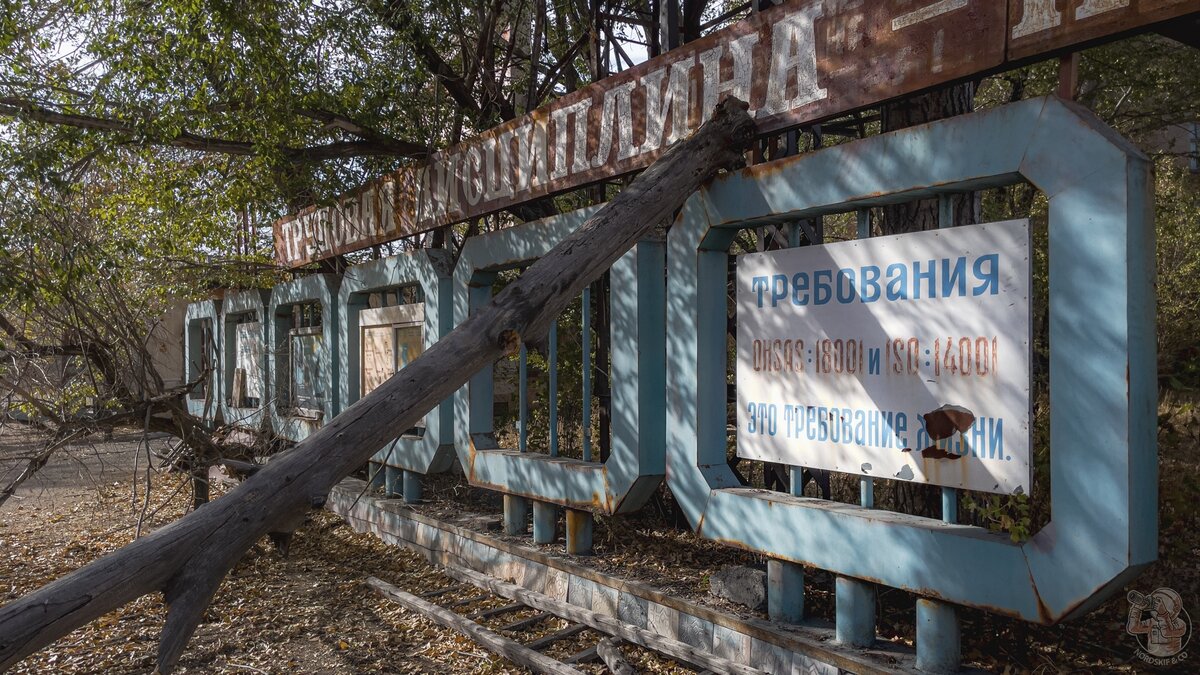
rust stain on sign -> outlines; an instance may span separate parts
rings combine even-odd
[[[970,429],[976,418],[973,412],[961,406],[946,404],[937,409],[922,415],[925,422],[925,428],[930,437],[935,443],[919,451],[924,459],[945,459],[956,460],[962,457],[937,446],[936,442],[947,439],[958,433],[964,433]],[[911,448],[905,448],[902,452],[911,452]]]
[[[949,438],[956,433],[963,433],[970,429],[976,418],[971,411],[961,406],[947,404],[935,410],[922,415],[926,424],[926,429],[931,438],[936,441]]]

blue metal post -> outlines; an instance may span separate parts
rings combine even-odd
[[[527,379],[527,346],[522,342],[519,353],[519,418],[518,422],[519,430],[519,451],[524,453],[527,449],[528,437],[528,402]]]
[[[870,238],[871,234],[870,219],[870,210],[867,208],[861,208],[856,211],[857,223],[857,239],[864,239]],[[868,508],[874,508],[873,479],[868,476],[860,477],[860,502],[863,507]]]
[[[781,561],[769,561],[768,570],[768,608],[771,619],[793,623],[799,622],[803,618],[804,594],[804,565]],[[790,491],[793,496],[803,496],[803,467],[789,467]],[[774,575],[775,581],[773,585],[770,562],[775,562],[777,569]],[[771,598],[778,596],[778,603],[772,605]]]
[[[419,503],[422,497],[421,474],[415,472],[410,470],[403,470],[403,495],[405,503],[412,504]]]
[[[860,504],[866,508],[874,508],[873,478],[869,477],[860,477]]]
[[[952,673],[958,670],[961,658],[959,626],[956,607],[951,604],[922,598],[917,600],[916,613],[916,645],[917,653],[916,666],[919,671],[931,673]]]
[[[384,489],[386,497],[391,498],[401,496],[402,492],[402,469],[392,466],[385,466],[385,478]]]
[[[574,555],[592,555],[593,539],[593,515],[590,511],[573,509],[566,509],[566,553]]]
[[[804,616],[804,569],[802,565],[774,559],[769,559],[768,564],[768,584],[767,593],[769,618],[774,621],[789,623],[798,623]]]
[[[591,416],[591,366],[590,305],[591,285],[583,290],[581,302],[582,326],[582,429],[582,461],[591,461],[591,428],[590,424]]]
[[[876,596],[874,584],[851,577],[838,575],[835,582],[835,637],[838,642],[852,647],[867,647],[873,645],[875,638]],[[864,476],[860,478],[860,504],[866,508],[874,508],[873,478]],[[869,237],[869,212],[861,208],[858,212],[858,228],[860,238]]]
[[[943,193],[938,196],[938,207],[939,229],[953,227],[954,223],[953,201],[951,194]]]
[[[381,488],[385,486],[385,474],[384,465],[371,461],[368,465],[369,487],[373,489]]]
[[[558,443],[558,393],[557,370],[558,352],[557,321],[553,321],[549,329],[548,367],[549,431],[549,456],[557,456],[559,448]],[[537,510],[535,505],[535,532],[536,530],[536,516]]]
[[[937,600],[919,599],[917,605],[917,627],[918,669],[934,672],[953,672],[958,670],[961,655],[960,632],[956,606]],[[957,489],[948,487],[941,487],[942,521],[953,524],[957,522]],[[938,198],[939,229],[954,227],[953,195],[943,193]]]
[[[779,560],[768,560],[768,615],[771,620],[789,623],[797,623],[802,620],[804,613],[804,567],[798,564]],[[793,496],[802,496],[802,477],[803,467],[789,467],[790,479],[790,491]]]
[[[545,544],[554,543],[556,536],[557,506],[548,502],[533,501],[533,542],[539,544]]]
[[[777,560],[768,560],[768,614],[770,619],[787,623],[796,623],[802,620],[804,612],[804,567],[798,564]],[[803,478],[803,467],[793,465],[789,470],[790,493],[794,496],[802,496]],[[801,221],[795,221],[788,225],[788,243],[790,247],[797,247],[800,243]]]
[[[856,211],[857,223],[857,238],[864,239],[871,237],[870,226],[870,210],[866,208],[861,208]]]
[[[874,643],[875,635],[875,585],[850,577],[838,576],[835,583],[836,607],[836,640],[845,645],[857,647],[867,647]]]
[[[790,493],[794,496],[803,496],[802,486],[803,488],[803,467],[797,466],[791,466],[789,469],[789,473]]]
[[[944,486],[941,490],[942,512],[943,521],[947,523],[957,523],[957,489]]]
[[[503,504],[504,512],[503,516],[504,532],[509,535],[520,535],[525,533],[528,527],[529,507],[529,499],[520,496],[505,494],[503,498]]]

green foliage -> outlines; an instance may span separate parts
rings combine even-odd
[[[582,301],[577,297],[559,317],[557,323],[558,348],[557,353],[558,418],[559,450],[561,456],[581,458],[584,422],[582,418],[583,392],[581,315]],[[527,349],[529,413],[528,447],[531,452],[549,452],[550,407],[548,350],[539,342],[537,347]],[[504,366],[497,368],[496,388],[513,392],[506,412],[494,420],[499,442],[505,447],[517,448],[518,444],[519,400],[517,394],[519,383],[518,356],[505,359]],[[592,418],[587,425],[591,429],[593,459],[598,459],[598,407],[593,399]],[[498,283],[496,290],[516,276],[505,272]],[[598,337],[592,327],[591,344],[593,362]]]
[[[1200,276],[1200,176],[1190,173],[1180,160],[1165,154],[1156,160],[1156,221],[1157,239],[1158,359],[1160,380],[1172,387],[1194,389],[1200,386],[1200,349],[1196,337],[1200,332],[1200,287],[1196,284]]]

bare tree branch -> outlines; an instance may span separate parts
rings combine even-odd
[[[143,144],[176,147],[203,152],[245,156],[259,155],[266,149],[256,143],[203,136],[184,131],[168,137],[158,137],[135,125],[121,120],[80,114],[55,112],[28,100],[12,97],[0,97],[0,116],[14,117],[42,123],[128,135],[138,139]],[[353,133],[361,138],[371,134],[370,140],[332,142],[327,144],[297,148],[285,146],[274,148],[290,160],[299,162],[365,156],[394,156],[410,158],[422,158],[428,154],[426,146],[410,142],[391,139],[355,124],[358,131]],[[328,119],[354,124],[347,119],[328,112]],[[315,116],[320,111],[311,111]]]

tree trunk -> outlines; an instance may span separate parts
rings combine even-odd
[[[881,109],[881,129],[884,133],[974,111],[975,84],[969,82],[944,88],[884,105]],[[884,234],[894,234],[934,229],[938,228],[938,200],[934,198],[914,201],[885,207],[882,228]],[[980,202],[977,193],[965,193],[953,197],[955,226],[979,221]]]
[[[671,217],[689,196],[720,169],[739,165],[755,130],[744,103],[731,99],[720,104],[713,118],[687,140],[672,147],[605,207],[502,291],[486,308],[475,314],[406,367],[296,447],[271,462],[228,495],[0,609],[0,670],[82,625],[149,592],[161,591],[169,607],[158,654],[159,673],[172,670],[224,575],[258,539],[269,532],[293,532],[311,508],[322,506],[331,487],[364,463],[400,429],[410,428],[475,374],[504,355],[515,353],[523,339],[540,337],[568,304],[656,225]]]
[[[969,82],[944,88],[884,105],[881,110],[881,129],[884,133],[974,111],[975,84]],[[939,199],[931,198],[887,206],[883,210],[882,233],[886,235],[937,229],[939,225]],[[941,491],[934,485],[909,483],[901,481],[888,481],[894,488],[894,508],[900,511],[926,517],[940,517]],[[950,197],[953,210],[953,226],[979,222],[981,205],[978,193],[962,193]]]

